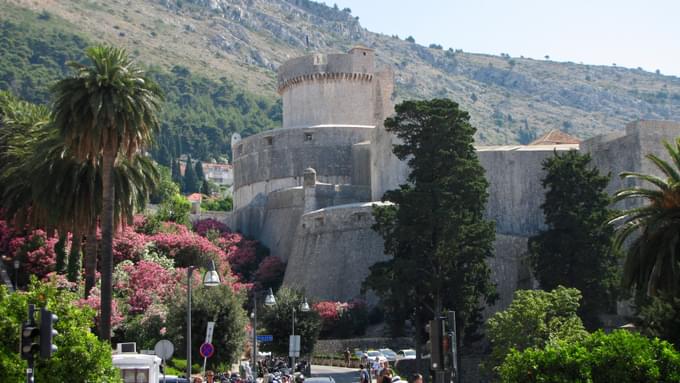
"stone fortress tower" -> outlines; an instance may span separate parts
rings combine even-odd
[[[245,138],[235,135],[232,139],[234,174],[234,228],[261,241],[277,256],[288,262],[283,284],[304,289],[308,296],[325,300],[350,300],[359,296],[361,284],[367,275],[369,266],[384,259],[382,240],[372,229],[372,206],[385,192],[405,182],[409,168],[392,154],[392,146],[397,139],[385,131],[382,121],[393,112],[393,72],[389,69],[376,70],[373,50],[356,46],[346,54],[315,54],[288,60],[278,70],[278,90],[283,100],[283,127]],[[516,288],[530,288],[534,284],[526,263],[527,239],[544,227],[541,207],[544,191],[540,183],[543,177],[542,162],[556,151],[581,150],[590,153],[601,172],[614,174],[610,188],[611,193],[623,185],[616,175],[623,170],[652,171],[643,156],[651,152],[665,157],[661,141],[680,137],[680,124],[662,121],[640,121],[629,124],[623,132],[595,138],[583,142],[558,131],[551,132],[528,145],[482,146],[476,148],[490,184],[486,217],[496,222],[495,258],[489,261],[501,300],[490,312],[508,305]]]

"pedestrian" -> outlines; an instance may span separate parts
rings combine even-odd
[[[346,348],[345,352],[344,353],[345,363],[345,367],[350,367],[350,363],[351,353],[349,349],[350,348]]]
[[[381,368],[381,367],[378,356],[377,358],[376,356],[371,366],[372,372],[372,374],[377,377]]]
[[[361,363],[359,367],[360,369],[360,383],[370,383],[369,378],[368,369],[364,367],[363,363],[362,365]]]
[[[206,370],[206,383],[214,383],[214,373],[212,370],[208,370],[207,372]]]
[[[193,383],[203,383],[203,381],[202,377],[198,376],[195,376],[192,382]]]
[[[423,377],[422,375],[418,373],[414,373],[413,375],[412,373],[411,379],[409,383],[423,383]]]
[[[393,371],[390,369],[388,368],[383,370],[381,376],[381,380],[377,380],[377,382],[382,383],[392,383]]]

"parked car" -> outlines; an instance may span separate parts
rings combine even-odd
[[[388,361],[386,357],[379,351],[374,350],[370,350],[366,352],[368,358],[371,362],[375,361],[376,356],[377,357],[379,362],[383,363]]]
[[[397,354],[392,350],[388,348],[381,348],[383,349],[379,349],[379,350],[385,357],[390,363],[392,363],[396,362],[397,358]]]
[[[335,383],[335,380],[331,377],[311,377],[305,379],[305,383]]]
[[[397,360],[410,359],[416,359],[416,351],[412,349],[402,349],[397,352],[396,355]]]
[[[367,358],[367,355],[365,351],[360,350],[356,350],[355,349],[354,354],[359,360],[363,360],[363,359]]]
[[[175,375],[166,375],[164,380],[164,378],[162,374],[159,378],[159,379],[158,383],[190,383],[189,380],[184,377],[179,377]]]

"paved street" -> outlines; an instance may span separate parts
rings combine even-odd
[[[313,376],[317,376],[324,377],[330,376],[334,379],[336,383],[354,383],[359,381],[359,370],[355,368],[333,367],[330,366],[312,365],[311,371]]]

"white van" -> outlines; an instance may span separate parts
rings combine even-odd
[[[124,383],[155,383],[159,382],[160,373],[161,359],[155,355],[131,353],[112,354],[113,361],[113,365],[119,369]]]

